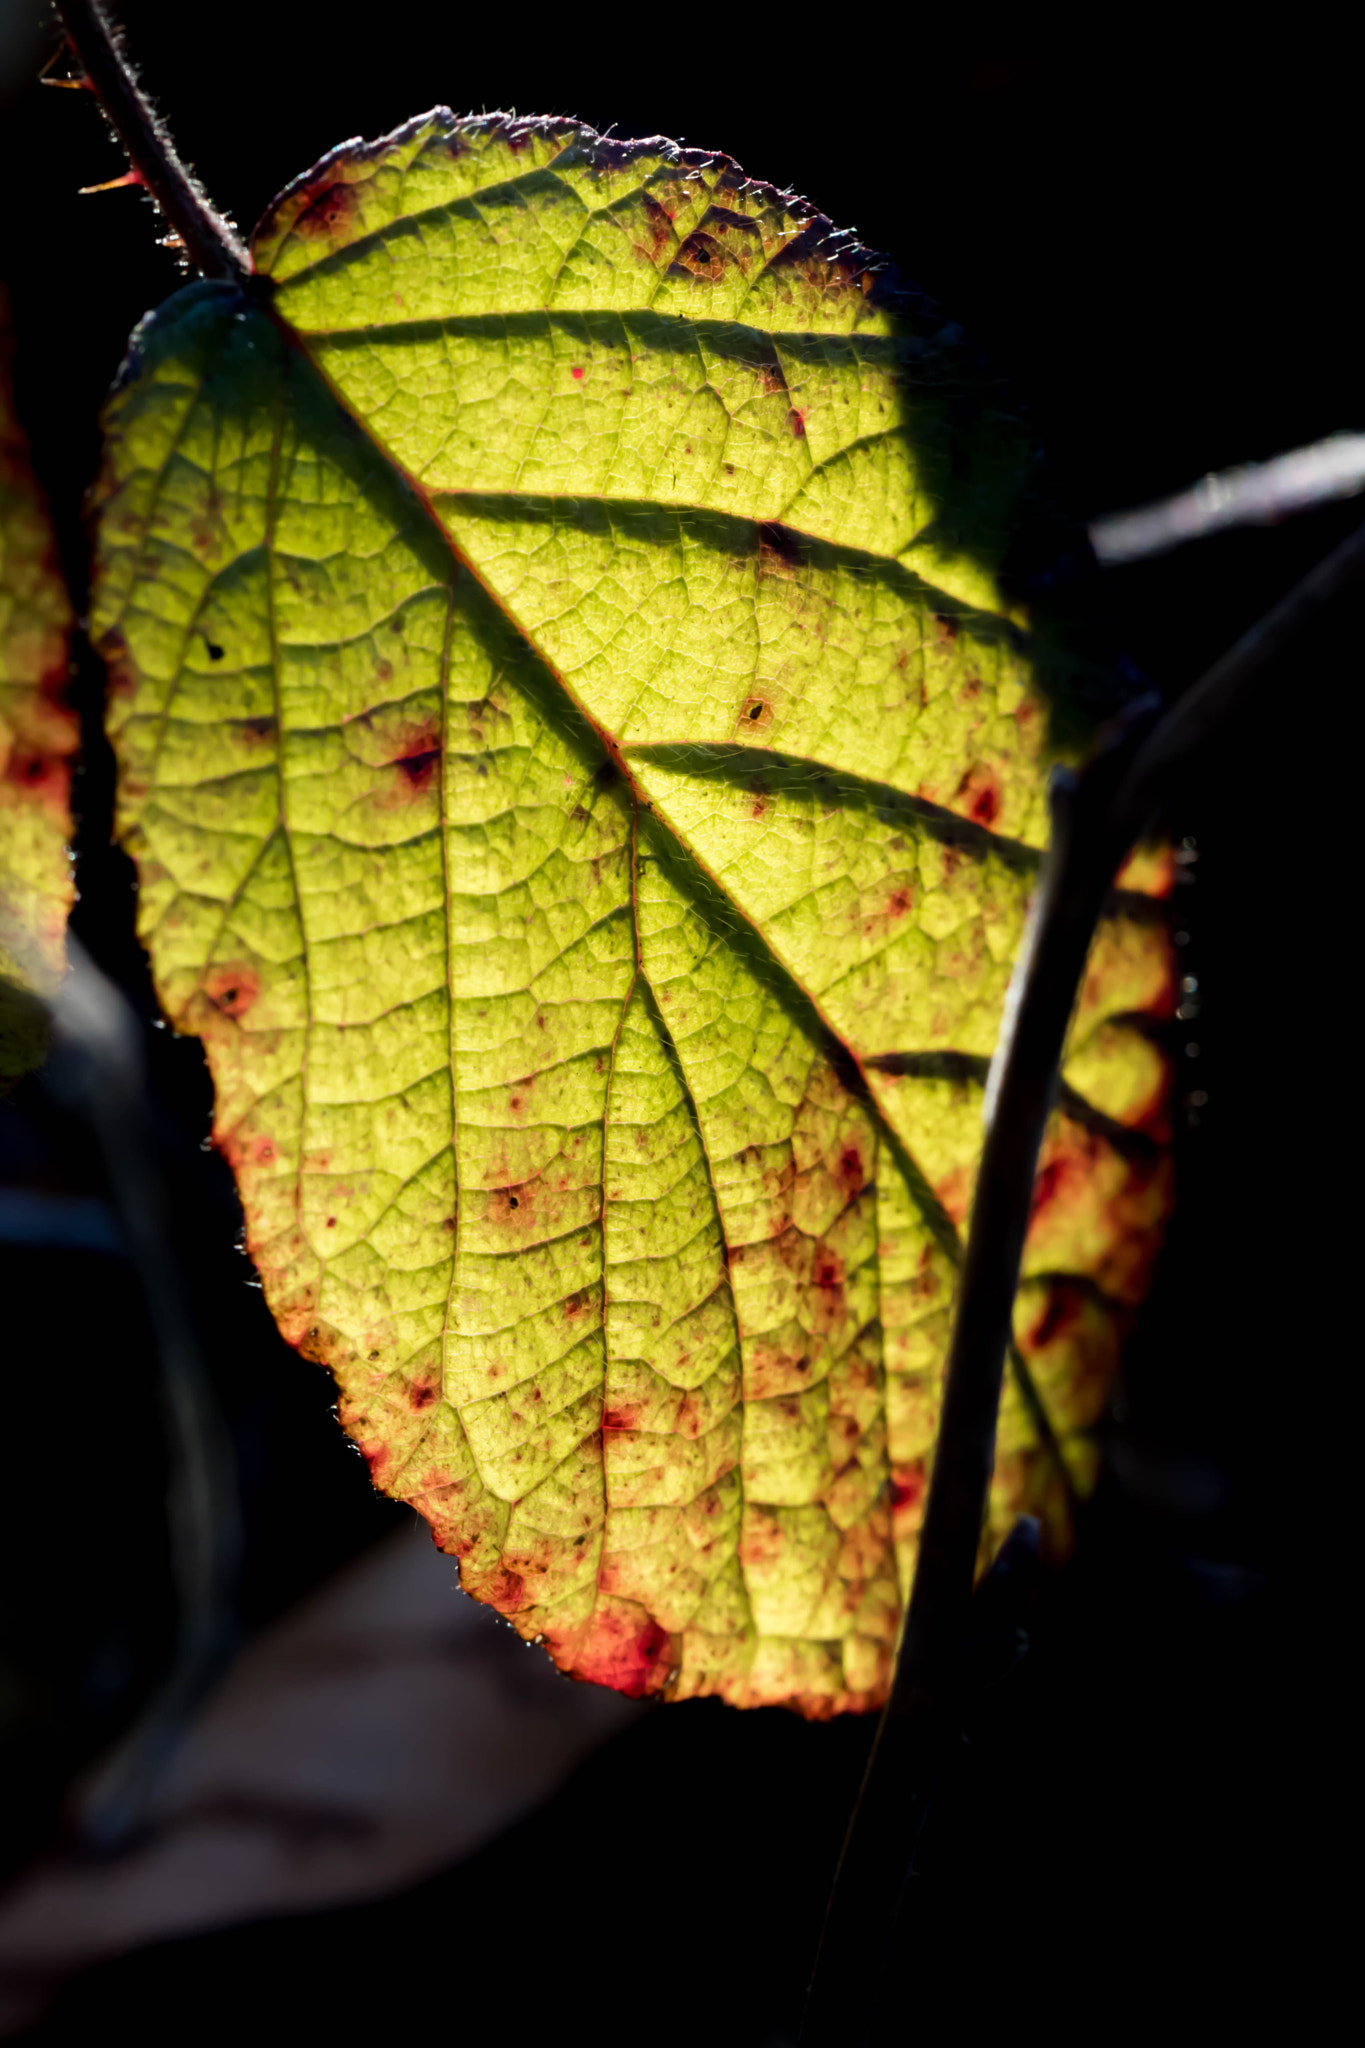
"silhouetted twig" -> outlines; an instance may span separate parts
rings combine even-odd
[[[99,0],[52,0],[68,41],[128,157],[137,179],[154,198],[194,268],[204,276],[240,281],[251,275],[250,255],[233,228],[213,207],[193,174],[180,158],[168,132],[142,90],[124,52],[121,39]]]
[[[1244,465],[1208,475],[1189,489],[1152,505],[1091,521],[1087,532],[1099,562],[1113,566],[1150,557],[1199,538],[1239,525],[1274,523],[1290,514],[1365,491],[1365,434],[1339,433],[1261,463]]]

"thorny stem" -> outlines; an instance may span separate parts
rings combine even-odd
[[[1365,571],[1365,526],[1361,526],[1160,716],[1149,701],[1107,730],[1084,772],[1053,776],[1051,837],[988,1088],[987,1130],[961,1279],[918,1563],[893,1682],[836,1872],[801,2035],[802,2048],[867,2048],[884,2033],[883,1996],[918,1842],[971,1693],[972,1585],[989,1484],[1003,1371],[1040,1142],[1057,1087],[1064,1041],[1093,933],[1116,870],[1179,776],[1195,767],[1284,647]],[[1016,1556],[1006,1566],[1004,1593],[988,1579],[982,1590],[996,1629],[1017,1625],[1009,1583],[1021,1578]]]
[[[52,0],[68,42],[119,139],[140,182],[153,197],[194,267],[204,276],[243,283],[253,272],[248,251],[229,223],[214,209],[194,176],[180,158],[166,128],[142,90],[125,54],[119,32],[111,23],[101,0]]]

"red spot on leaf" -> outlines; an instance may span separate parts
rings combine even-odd
[[[793,437],[798,439],[805,438],[806,430],[804,413],[795,408],[791,408],[788,417],[789,426]]]
[[[585,373],[583,366],[576,365],[571,367],[571,376],[576,380],[581,381]]]
[[[919,1508],[927,1491],[927,1474],[921,1465],[899,1468],[892,1476],[890,1492],[893,1512],[900,1513]]]
[[[812,1282],[827,1298],[842,1293],[845,1274],[844,1262],[836,1253],[822,1245],[816,1252],[812,1267]]]
[[[1002,799],[998,777],[992,770],[982,764],[974,764],[962,777],[953,798],[953,806],[962,810],[976,823],[988,828],[994,824],[1000,812]]]
[[[657,1691],[666,1683],[673,1660],[674,1641],[666,1629],[633,1602],[600,1601],[590,1632],[577,1660],[577,1676],[607,1686],[635,1699]]]
[[[211,970],[201,985],[209,1000],[221,1014],[236,1019],[245,1014],[257,1000],[260,989],[259,974],[247,965],[229,963]]]
[[[65,823],[71,779],[70,765],[66,759],[52,753],[16,745],[11,751],[6,765],[4,779],[19,788],[45,808],[54,811]]]

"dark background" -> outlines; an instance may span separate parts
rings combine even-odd
[[[1357,598],[1299,643],[1168,818],[1198,853],[1176,903],[1200,1006],[1180,1060],[1180,1212],[1108,1426],[1105,1475],[1072,1563],[1046,1580],[1024,1665],[982,1707],[927,1847],[887,2037],[1005,2018],[1051,2031],[1153,2018],[1173,2032],[1267,2018],[1281,2001],[1311,2036],[1340,1938],[1333,1836],[1347,1827],[1346,1651],[1354,1621],[1342,1463],[1355,1424],[1343,1338],[1354,1258],[1332,1222],[1352,1196],[1349,836],[1358,808],[1354,710],[1365,609]],[[373,136],[432,104],[577,115],[600,127],[720,148],[887,250],[964,325],[1030,405],[1056,505],[1076,522],[1365,420],[1360,394],[1359,131],[1355,53],[1302,8],[1269,39],[1191,34],[1128,12],[1122,32],[1030,14],[945,27],[924,9],[632,9],[512,3],[491,14],[418,0],[324,8],[314,0],[124,0],[131,47],[187,158],[245,231],[284,181],[347,135]],[[557,2027],[616,2041],[790,2042],[806,1958],[869,1731],[699,1705],[653,1712],[599,1755],[553,1804],[461,1868],[392,1903],[173,1943],[97,1971],[67,1992],[40,2038],[73,2043],[133,2023],[148,2037],[294,2021],[348,2040],[393,2027],[480,2025],[518,2041]],[[0,1555],[9,1611],[1,1765],[14,1868],[50,1836],[68,1775],[127,1722],[166,1658],[171,1620],[152,1350],[132,1269],[105,1253],[0,1247],[7,1450]],[[193,1305],[238,1447],[248,1537],[243,1619],[256,1627],[394,1522],[330,1418],[331,1383],[281,1344],[233,1246],[239,1220],[226,1168],[202,1149],[210,1097],[196,1043],[149,1031],[159,1142]],[[18,396],[76,590],[87,574],[79,501],[97,460],[96,411],[134,321],[180,281],[140,194],[75,195],[124,167],[90,99],[13,83],[3,118],[1,270],[13,296]],[[1361,516],[1347,505],[1103,575],[1072,559],[1051,578],[1051,598],[1101,626],[1165,690],[1194,676]],[[150,1023],[155,1008],[132,926],[131,870],[109,846],[108,754],[92,725],[82,780],[77,932]],[[11,1185],[100,1193],[90,1135],[33,1082],[2,1112],[0,1178]],[[99,680],[83,668],[78,687],[89,719]]]

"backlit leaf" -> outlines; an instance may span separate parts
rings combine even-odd
[[[1105,706],[1041,660],[995,590],[1025,452],[1018,428],[951,328],[804,204],[744,179],[725,158],[605,141],[571,124],[456,119],[440,110],[375,145],[346,144],[281,196],[254,241],[268,302],[216,283],[189,287],[143,327],[109,412],[95,628],[110,662],[123,832],[141,867],[143,928],[167,1013],[205,1040],[217,1087],[216,1138],[238,1173],[251,1250],[284,1333],[338,1375],[342,1415],[383,1487],[420,1508],[476,1593],[576,1673],[624,1688],[835,1712],[883,1697],[917,1540],[957,1263],[981,1139],[981,1089],[1046,830],[1046,770]],[[1122,896],[1097,943],[1042,1168],[1016,1325],[1020,1351],[1078,1482],[1125,1316],[1142,1291],[1167,1203],[1164,1057],[1149,1025],[1170,1006],[1169,945],[1153,895]],[[992,1527],[1062,1496],[1032,1408],[1015,1387],[1003,1415]]]
[[[46,1042],[46,999],[53,994],[65,970],[65,933],[73,892],[68,844],[71,835],[70,760],[79,739],[75,714],[64,705],[71,613],[46,510],[12,404],[6,307],[0,296],[0,1088],[40,1062]]]

